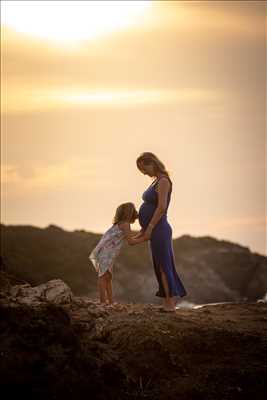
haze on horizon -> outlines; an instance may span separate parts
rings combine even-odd
[[[1,223],[19,225],[24,224],[42,227],[55,224],[67,230],[82,229],[94,232],[104,232],[111,223],[116,207],[122,202],[131,201],[140,207],[142,194],[151,181],[137,170],[135,160],[142,151],[153,151],[164,162],[171,175],[174,186],[169,216],[174,238],[186,234],[194,236],[211,236],[248,246],[251,250],[267,255],[266,232],[266,3],[262,1],[210,1],[86,2],[17,2],[1,1],[1,54]],[[137,222],[132,228],[138,229]]]

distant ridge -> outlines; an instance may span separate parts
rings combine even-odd
[[[64,280],[71,288],[74,294],[96,296],[96,274],[88,259],[88,255],[102,235],[81,230],[68,231],[52,223],[45,228],[40,228],[29,225],[7,225],[1,224],[1,262],[4,268],[18,278],[35,285],[57,278]],[[200,303],[243,300],[254,301],[264,296],[267,290],[267,257],[251,252],[249,248],[229,241],[217,239],[209,236],[195,237],[188,235],[183,235],[173,241],[177,270],[189,294],[184,299],[196,303]],[[160,301],[155,296],[157,286],[148,248],[149,242],[134,246],[124,246],[121,254],[118,259],[114,269],[114,290],[116,298],[121,301],[144,302],[156,302]]]

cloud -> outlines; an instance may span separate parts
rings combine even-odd
[[[86,107],[95,108],[108,107],[112,108],[151,105],[176,104],[192,104],[221,103],[223,99],[223,93],[207,89],[197,88],[192,88],[177,90],[169,90],[159,89],[149,90],[141,89],[120,91],[122,90],[82,90],[82,91],[65,88],[34,88],[19,86],[14,87],[10,86],[7,91],[5,96],[3,96],[3,101],[1,107],[3,113],[22,112],[30,112],[42,110],[48,110],[56,108],[61,109],[73,107]]]
[[[78,189],[85,186],[85,182],[88,182],[96,188],[99,181],[103,182],[99,173],[99,172],[103,167],[103,160],[91,157],[88,159],[73,158],[57,164],[48,164],[43,166],[39,165],[22,166],[5,164],[6,165],[1,166],[1,180],[3,187],[3,196],[5,191],[9,193],[24,194],[30,194],[51,191],[55,190],[55,191],[67,188],[70,190],[72,188]]]
[[[83,41],[75,45],[61,46],[2,27],[2,108],[7,114],[3,116],[4,165],[2,172],[7,222],[33,221],[38,225],[52,219],[63,226],[104,227],[117,204],[129,196],[138,202],[147,181],[136,175],[135,156],[146,149],[162,155],[174,174],[177,202],[172,203],[173,226],[190,228],[195,232],[224,232],[226,237],[234,236],[238,241],[247,239],[262,247],[264,227],[263,211],[264,165],[264,91],[266,78],[264,16],[263,2],[157,1],[152,4],[150,17],[142,27],[108,35],[94,41]],[[82,210],[92,207],[86,216]],[[77,207],[81,210],[78,218]]]
[[[123,31],[131,26],[139,25],[143,18],[144,14],[151,4],[151,1],[131,1],[127,2],[115,1],[63,1],[54,0],[53,3],[45,1],[31,2],[33,1],[8,1],[4,1],[2,5],[2,23],[12,27],[19,32],[25,32],[31,35],[59,42],[82,40],[92,40],[99,36],[110,34],[115,30]]]
[[[232,7],[224,2],[220,5],[208,2],[165,2],[154,2],[151,20],[147,22],[147,29],[129,30],[122,34],[111,35],[104,39],[94,42],[82,42],[75,47],[71,46],[54,47],[51,43],[38,40],[34,37],[19,34],[4,26],[2,28],[2,38],[3,69],[6,78],[23,79],[27,82],[38,80],[38,84],[52,85],[59,82],[71,85],[80,81],[92,87],[96,81],[96,86],[102,85],[110,87],[115,82],[121,85],[138,85],[143,87],[146,82],[151,86],[155,86],[154,80],[162,78],[166,81],[171,78],[173,85],[174,71],[177,77],[181,76],[180,85],[188,74],[188,79],[192,79],[192,72],[199,72],[203,80],[203,62],[210,75],[210,69],[215,67],[213,60],[224,66],[238,61],[242,52],[251,53],[258,42],[262,43],[264,51],[265,29],[264,12],[241,13],[233,10],[257,9],[257,6],[246,7],[243,1],[241,6]],[[244,34],[236,37],[235,31],[240,31]],[[258,6],[261,11],[265,8]]]

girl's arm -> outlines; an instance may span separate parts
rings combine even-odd
[[[124,237],[129,245],[133,245],[138,244],[147,240],[142,233],[142,236],[140,231],[134,238],[132,234],[133,233],[130,228],[130,224],[126,222],[124,223],[119,224],[120,229],[124,232]]]
[[[128,243],[132,245],[133,245],[141,243],[148,240],[148,238],[147,240],[143,234],[141,237],[140,235],[137,239],[136,237],[132,238],[132,243]]]
[[[137,234],[133,234],[132,238],[136,239],[142,237],[144,233],[144,231],[142,228]]]

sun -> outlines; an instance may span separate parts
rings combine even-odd
[[[36,37],[62,42],[88,40],[107,34],[113,31],[124,29],[132,25],[139,24],[143,16],[146,9],[151,5],[151,1],[108,1],[39,1],[8,1],[6,0],[1,2],[2,16],[2,24],[12,28],[16,31],[32,35]]]

